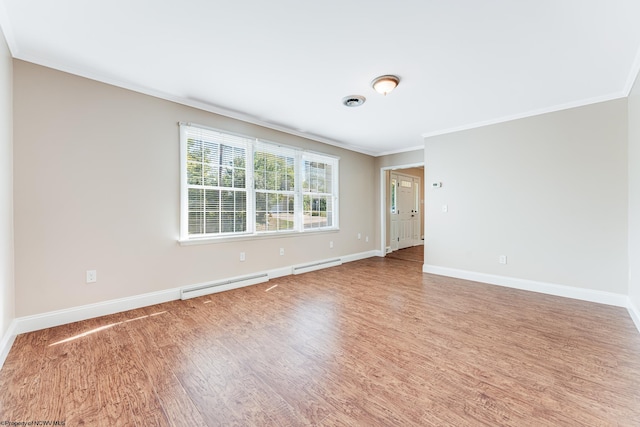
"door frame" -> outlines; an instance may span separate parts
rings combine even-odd
[[[381,220],[380,229],[381,232],[380,237],[380,252],[383,256],[387,253],[386,238],[386,225],[388,214],[387,215],[388,208],[386,200],[386,196],[389,189],[385,178],[387,171],[397,171],[402,169],[406,169],[418,167],[424,167],[425,165],[424,160],[423,162],[381,167],[380,170],[380,216]],[[424,197],[426,185],[424,184],[425,180],[425,176],[423,174],[422,181],[422,195]],[[422,224],[422,228],[426,225]],[[424,211],[424,206],[422,208]]]

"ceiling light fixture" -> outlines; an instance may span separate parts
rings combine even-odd
[[[363,104],[366,100],[366,98],[362,96],[358,95],[351,95],[344,97],[342,100],[343,105],[347,106],[348,107],[357,107]]]
[[[373,80],[371,84],[374,89],[379,93],[385,95],[385,96],[396,88],[400,81],[398,77],[393,75],[383,75]]]

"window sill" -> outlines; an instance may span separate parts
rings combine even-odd
[[[233,236],[217,237],[212,237],[189,239],[178,239],[178,243],[182,246],[205,245],[209,244],[226,243],[240,241],[247,241],[269,239],[277,239],[297,237],[322,234],[335,233],[339,232],[340,228],[330,228],[332,229],[312,230],[301,232],[284,232],[274,233],[254,234]]]

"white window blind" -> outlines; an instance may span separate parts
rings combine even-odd
[[[303,205],[303,225],[304,229],[314,229],[318,228],[331,227],[334,221],[334,210],[337,203],[337,193],[334,173],[336,172],[337,166],[333,159],[312,154],[303,154],[301,166]]]
[[[249,199],[247,189],[247,169],[249,165],[250,139],[201,128],[185,127],[182,136],[184,152],[184,169],[186,184],[186,203],[183,202],[183,215],[187,217],[183,224],[183,235],[194,237],[251,232],[247,218]]]
[[[302,150],[208,128],[187,124],[180,124],[181,146],[181,240],[290,232],[312,231],[338,228],[338,158],[317,153],[309,153]]]
[[[256,232],[263,232],[290,230],[296,230],[296,219],[295,215],[296,207],[296,183],[295,174],[296,152],[292,149],[261,142],[257,142],[254,151],[254,166],[255,214]]]

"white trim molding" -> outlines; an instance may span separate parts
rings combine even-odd
[[[386,253],[380,250],[376,250],[375,252],[375,256],[380,257],[385,257]]]
[[[398,165],[387,166],[381,167],[379,171],[380,185],[379,189],[380,193],[380,203],[379,207],[380,209],[380,244],[379,253],[383,253],[383,255],[377,255],[382,257],[385,254],[390,252],[390,247],[386,247],[386,229],[387,213],[386,192],[388,191],[385,171],[389,171],[421,167],[425,166],[424,157],[421,162]],[[426,187],[425,182],[425,177],[423,174],[422,181],[422,199],[424,196]],[[426,226],[423,222],[422,227]]]
[[[14,319],[10,324],[8,329],[4,335],[0,340],[0,369],[2,367],[17,335],[15,331],[17,326],[17,321]]]
[[[631,318],[633,321],[638,331],[640,332],[640,310],[635,305],[630,298],[628,298],[627,309]]]
[[[356,261],[368,258],[377,256],[378,251],[374,250],[370,250],[370,251],[363,252],[349,255],[341,256],[340,258],[342,261],[344,263]]]
[[[149,293],[91,304],[22,317],[15,319],[17,323],[15,333],[20,334],[61,325],[103,316],[170,301],[180,299],[180,288],[166,290]]]
[[[178,287],[170,289],[117,299],[59,310],[28,316],[20,317],[13,320],[5,334],[0,341],[0,369],[3,364],[17,335],[38,330],[126,311],[162,303],[181,299],[181,291],[184,287]],[[378,251],[372,250],[365,252],[346,255],[338,257],[343,263],[355,261],[376,256]],[[288,266],[261,272],[254,273],[259,274],[266,273],[270,279],[291,275],[293,271],[293,266]],[[233,289],[241,286],[225,288],[221,286],[218,291]],[[246,287],[252,284],[245,284]]]
[[[621,294],[596,290],[586,289],[563,285],[516,278],[482,273],[424,264],[423,267],[423,272],[433,274],[479,282],[506,287],[523,290],[558,296],[603,304],[622,307],[628,307],[628,296]]]
[[[269,273],[260,273],[255,275],[243,276],[217,281],[202,283],[181,288],[180,292],[182,301],[188,299],[234,289],[244,287],[269,281]]]
[[[549,113],[568,110],[576,108],[614,100],[627,97],[631,88],[626,87],[621,91],[594,97],[546,107],[506,116],[498,117],[483,121],[465,124],[455,127],[426,132],[421,135],[425,139],[436,136],[449,134],[483,127],[541,115]],[[633,76],[633,69],[630,75]]]

